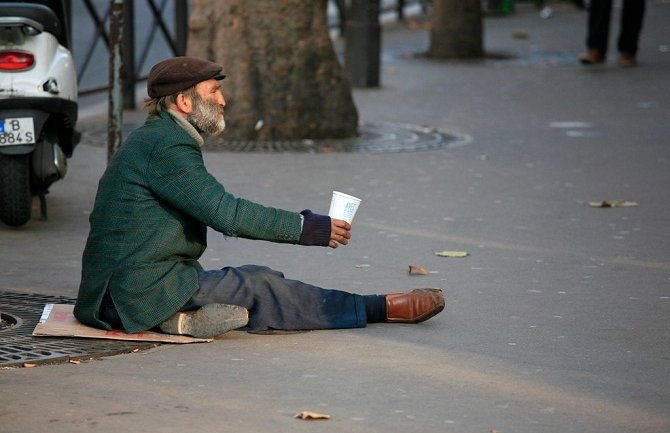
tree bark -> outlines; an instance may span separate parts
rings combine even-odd
[[[429,53],[430,57],[438,58],[467,59],[480,58],[484,56],[483,41],[483,25],[481,5],[481,0],[434,0],[431,22],[431,41]]]
[[[225,114],[227,126],[223,137],[228,140],[279,140],[341,138],[356,136],[358,131],[358,113],[352,97],[350,85],[336,55],[328,32],[327,17],[327,0],[309,1],[289,0],[193,0],[189,28],[188,55],[208,59],[223,65],[226,78],[222,83],[227,105]]]

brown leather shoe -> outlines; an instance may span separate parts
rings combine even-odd
[[[415,289],[409,292],[404,293],[386,294],[387,318],[387,322],[402,323],[417,323],[425,321],[439,313],[444,309],[445,303],[441,289]]]
[[[587,51],[579,54],[579,60],[581,64],[586,65],[590,65],[601,64],[605,62],[605,58],[604,54],[597,50],[591,49]]]
[[[619,66],[624,68],[637,66],[637,62],[635,56],[625,52],[621,52],[618,61]]]

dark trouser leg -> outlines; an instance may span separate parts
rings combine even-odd
[[[602,55],[606,54],[608,46],[609,30],[612,5],[612,0],[592,0],[589,7],[587,35],[586,43],[588,49],[599,51]]]
[[[199,272],[199,291],[195,293],[184,309],[194,309],[210,303],[221,303],[242,306],[249,310],[249,331],[261,331],[270,329],[291,330],[330,329],[366,327],[367,320],[363,296],[338,290],[324,289],[295,280],[286,279],[281,273],[266,267],[253,265],[247,265],[239,267],[227,267],[220,270]]]
[[[621,27],[618,42],[618,51],[635,56],[638,49],[638,43],[643,21],[645,6],[645,0],[624,0],[621,21]]]
[[[108,291],[104,295],[102,303],[100,309],[100,315],[101,319],[109,324],[113,328],[111,329],[123,330],[124,328],[115,306]]]

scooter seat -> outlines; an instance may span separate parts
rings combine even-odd
[[[43,27],[43,31],[50,33],[58,37],[61,33],[61,24],[55,13],[48,7],[42,4],[23,2],[12,2],[4,3],[0,3],[0,25],[8,22],[10,18],[17,17],[26,18],[38,23]]]

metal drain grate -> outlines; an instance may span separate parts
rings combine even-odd
[[[376,122],[363,124],[359,130],[361,136],[348,139],[299,140],[293,141],[280,140],[276,141],[231,141],[220,139],[208,139],[202,150],[215,151],[240,152],[268,152],[325,153],[378,153],[411,152],[441,149],[452,149],[470,143],[470,137],[439,129],[407,124],[399,124],[383,122]]]
[[[74,304],[75,299],[67,297],[5,292],[0,292],[0,309],[3,321],[7,326],[0,328],[0,367],[18,367],[27,364],[39,364],[63,362],[73,360],[93,358],[131,352],[137,349],[147,349],[155,346],[159,343],[136,342],[112,340],[64,338],[56,337],[33,337],[32,333],[42,314],[45,304],[50,303]]]

